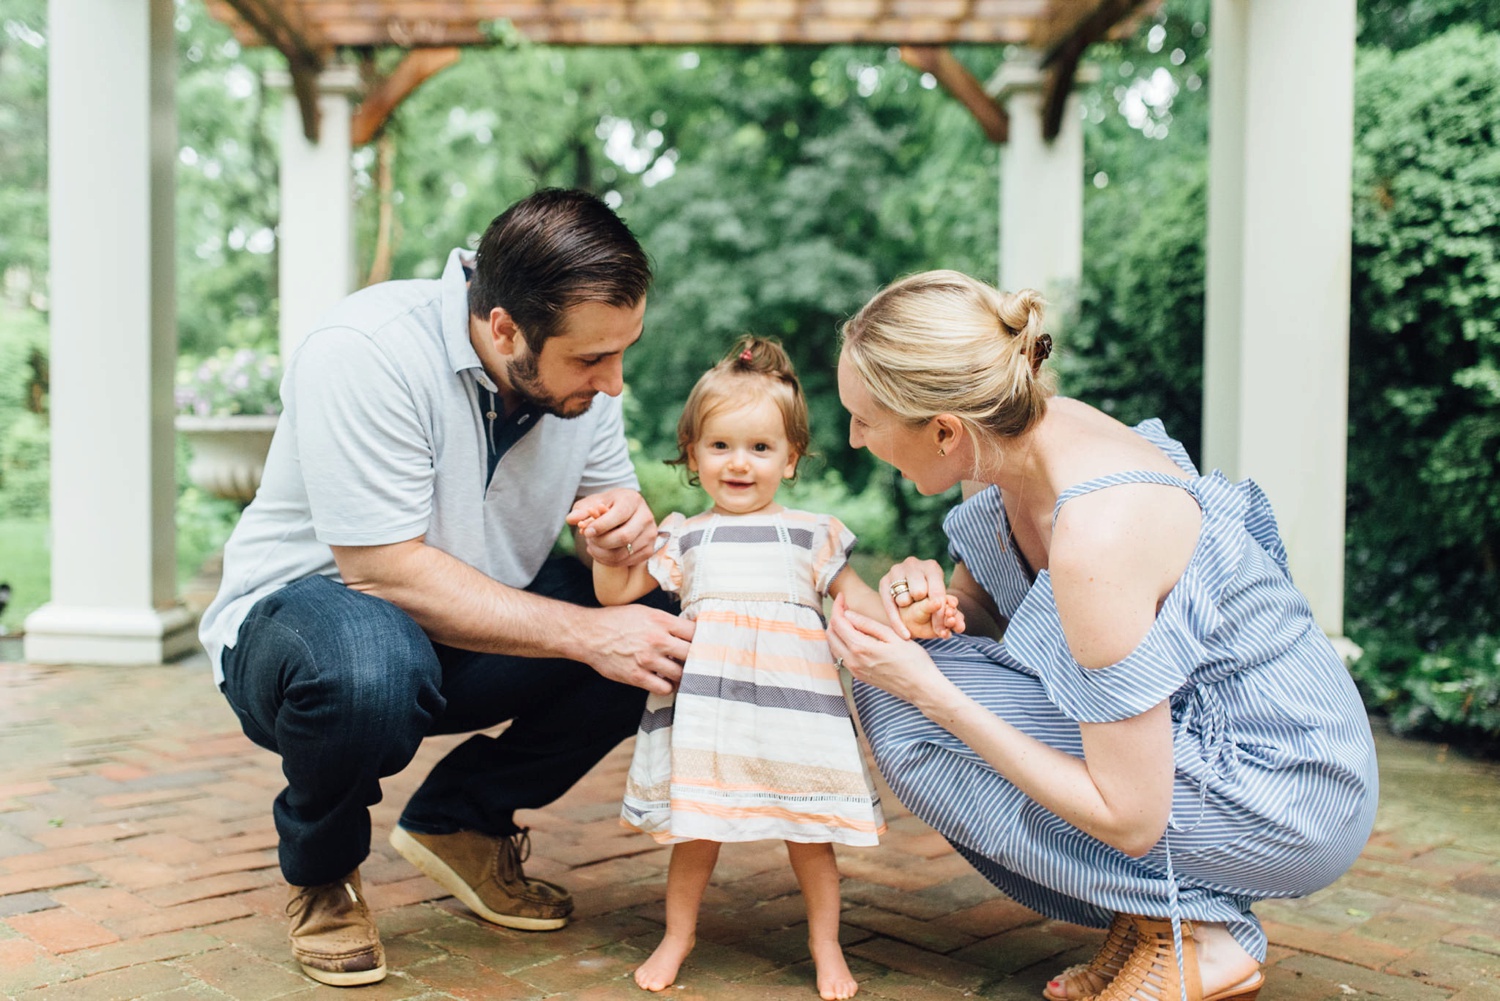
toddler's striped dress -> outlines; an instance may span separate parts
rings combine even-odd
[[[844,565],[855,538],[833,517],[784,509],[776,514],[669,516],[660,527],[657,549],[647,566],[665,590],[682,596],[684,615],[695,621],[695,633],[677,693],[648,697],[627,780],[621,820],[667,844],[693,838],[729,842],[772,839],[874,846],[885,827],[878,797],[864,760],[825,632],[821,600]]]
[[[1075,756],[1084,756],[1077,723],[1123,720],[1170,699],[1175,763],[1173,806],[1166,835],[1147,855],[1137,860],[1076,829],[1017,790],[969,748],[900,699],[856,681],[855,701],[881,771],[900,800],[949,839],[988,879],[1014,899],[1051,917],[1103,928],[1114,911],[1225,923],[1246,951],[1263,960],[1267,939],[1249,908],[1255,900],[1305,895],[1330,883],[1354,862],[1372,828],[1377,796],[1376,760],[1367,717],[1347,671],[1288,575],[1285,553],[1266,497],[1253,482],[1231,483],[1220,473],[1200,477],[1185,452],[1154,419],[1135,428],[1193,477],[1188,480],[1153,472],[1123,473],[1077,485],[1058,497],[1058,509],[1073,497],[1125,483],[1157,483],[1188,491],[1203,509],[1202,530],[1189,564],[1139,646],[1118,664],[1090,671],[1071,658],[1045,569],[1031,580],[1013,545],[998,489],[991,487],[957,506],[944,521],[953,557],[964,563],[1010,621],[1003,642],[958,637],[925,645],[940,669],[976,701],[1033,737]]]

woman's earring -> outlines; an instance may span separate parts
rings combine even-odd
[[[946,457],[946,449],[939,446],[938,453],[940,457]]]

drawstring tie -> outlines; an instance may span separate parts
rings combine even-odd
[[[1200,780],[1196,815],[1190,826],[1182,826],[1171,816],[1163,835],[1163,844],[1166,860],[1169,904],[1175,957],[1178,969],[1182,1001],[1187,1001],[1185,965],[1182,937],[1182,914],[1179,890],[1173,865],[1170,835],[1173,830],[1186,834],[1194,832],[1204,819],[1209,779],[1225,777],[1233,756],[1233,743],[1224,702],[1213,684],[1199,684],[1184,705],[1180,720],[1182,733],[1198,733],[1199,747],[1206,769]]]

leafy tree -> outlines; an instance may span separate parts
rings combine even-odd
[[[1080,95],[1089,126],[1086,132],[1085,258],[1078,315],[1070,319],[1057,361],[1064,391],[1088,401],[1128,423],[1158,416],[1195,459],[1200,456],[1207,183],[1208,0],[1176,0],[1163,5],[1150,27],[1127,42],[1092,50],[1100,77]]]
[[[1463,27],[1405,51],[1363,50],[1358,62],[1355,177],[1349,529],[1351,618],[1359,624],[1406,631],[1420,643],[1435,643],[1459,634],[1500,633],[1500,293],[1500,78],[1500,35]]]
[[[1500,31],[1500,5],[1488,0],[1358,0],[1359,44],[1367,46],[1382,46],[1395,50],[1416,46],[1460,25],[1471,25],[1483,31]]]
[[[8,0],[0,19],[0,218],[6,221],[0,229],[0,269],[10,298],[24,299],[39,288],[47,266],[47,234],[46,101],[47,85],[45,0]]]

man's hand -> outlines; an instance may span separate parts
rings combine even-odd
[[[566,518],[567,524],[576,527],[585,543],[588,556],[606,566],[632,566],[643,562],[650,557],[655,543],[656,521],[639,492],[625,488],[615,488],[604,492],[579,498]]]
[[[659,694],[669,694],[680,680],[695,626],[687,619],[641,605],[628,605],[594,610],[589,613],[599,625],[596,642],[582,658],[602,676]]]

